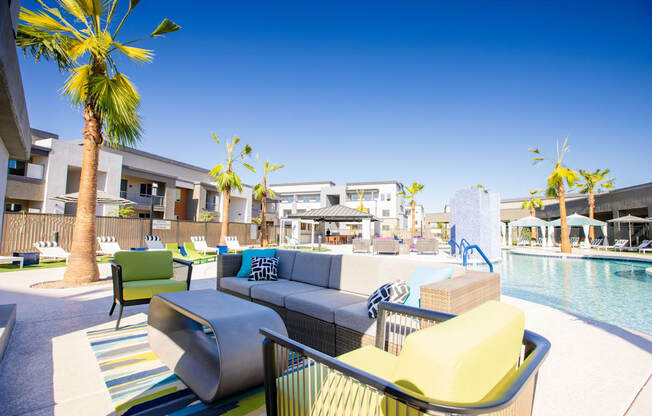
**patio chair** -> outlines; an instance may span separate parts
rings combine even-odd
[[[100,246],[100,250],[97,251],[98,254],[103,255],[114,256],[116,252],[121,251],[121,249],[115,237],[111,236],[110,237],[106,236],[97,237],[98,242]]]
[[[620,239],[615,241],[613,245],[602,246],[598,248],[608,250],[618,250],[624,247],[628,244],[628,240],[626,239]]]
[[[240,245],[237,236],[227,236],[226,239],[226,243],[229,251],[234,250],[232,251],[236,252],[244,250]]]
[[[602,246],[604,241],[604,239],[602,238],[598,238],[593,240],[590,242],[590,247],[593,248],[598,248]]]
[[[145,236],[145,242],[148,250],[166,250],[166,249],[161,241],[160,236],[156,236],[150,235],[149,236]]]
[[[639,252],[641,252],[641,250],[652,249],[650,246],[652,244],[652,240],[643,240],[638,246],[630,247],[626,247],[622,248],[626,251]]]
[[[296,239],[289,236],[285,236],[287,244],[296,248],[298,248],[299,244],[299,241]]]
[[[525,237],[521,237],[518,241],[517,245],[520,246],[527,246],[531,245],[530,240],[530,239]]]
[[[373,254],[391,254],[398,255],[400,252],[400,245],[398,240],[394,239],[390,239],[376,238],[373,242]]]
[[[379,307],[377,335],[374,346],[365,346],[334,358],[262,327],[265,380],[266,414],[270,416],[311,413],[327,414],[404,415],[440,414],[507,415],[530,415],[536,388],[538,371],[549,351],[550,343],[539,335],[523,329],[523,313],[499,302],[489,302],[458,316],[396,304],[382,302]],[[435,325],[448,320],[447,325]]]
[[[416,241],[416,250],[418,254],[423,254],[428,253],[437,254],[438,250],[438,241],[434,239],[427,239],[421,238]]]
[[[165,249],[166,251],[170,251],[172,254],[173,258],[187,260],[187,261],[191,261],[193,260],[192,256],[189,256],[187,252],[183,248],[183,253],[177,243],[166,243],[165,245]],[[157,250],[155,251],[159,251],[161,250]]]
[[[570,237],[570,243],[572,247],[579,247],[580,239],[579,237]]]
[[[213,257],[203,254],[196,250],[195,243],[191,242],[185,242],[183,245],[187,258],[188,257],[194,261],[201,263],[209,261],[213,259]]]
[[[371,244],[369,239],[356,238],[352,240],[352,252],[362,252],[369,253],[370,251]]]
[[[67,265],[70,255],[71,254],[60,247],[57,242],[53,241],[40,241],[33,244],[36,249],[40,252],[40,257],[47,258],[56,260],[61,259],[65,259]]]
[[[110,317],[114,311],[116,304],[120,305],[118,317],[115,328],[118,330],[124,306],[148,304],[154,294],[189,290],[192,271],[192,262],[174,258],[169,250],[156,250],[154,251],[120,251],[116,253],[114,259],[110,261],[112,273],[113,289],[113,303],[109,313]],[[178,268],[177,277],[175,274],[174,263],[182,265]]]
[[[207,244],[204,236],[191,236],[190,238],[194,245],[195,250],[202,253],[206,256],[206,253],[217,253],[218,251],[217,247],[209,247]]]

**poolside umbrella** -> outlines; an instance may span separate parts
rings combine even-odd
[[[652,223],[652,220],[635,216],[629,215],[626,216],[617,218],[608,221],[608,222],[619,223],[628,223],[629,231],[629,247],[633,246],[632,245],[632,241],[631,223]]]
[[[133,202],[123,198],[113,196],[103,191],[99,190],[97,192],[97,201],[96,199],[98,205],[118,205],[122,206],[135,204]],[[79,192],[74,192],[76,193],[71,193],[62,195],[52,198],[53,200],[60,201],[66,203],[77,203],[79,198]]]

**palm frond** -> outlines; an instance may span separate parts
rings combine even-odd
[[[247,163],[242,163],[243,166],[250,170],[250,171],[255,173],[256,172],[254,167],[251,165]]]
[[[62,89],[63,96],[68,96],[74,105],[82,105],[86,100],[91,73],[91,65],[83,65],[78,67],[77,67],[70,70],[70,75]]]
[[[76,39],[61,33],[51,33],[23,24],[19,24],[16,39],[17,46],[22,49],[25,55],[30,54],[37,62],[42,58],[46,60],[56,62],[61,72],[70,69],[74,63],[70,53],[71,49],[79,43]]]
[[[169,19],[165,18],[151,34],[150,37],[156,37],[165,35],[165,34],[177,31],[182,28]]]
[[[114,46],[130,58],[135,61],[143,63],[151,63],[153,59],[154,54],[152,50],[141,48],[123,45],[117,42],[113,42],[113,46]]]

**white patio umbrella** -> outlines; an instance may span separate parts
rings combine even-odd
[[[98,205],[118,205],[122,206],[127,205],[132,205],[135,203],[126,199],[114,196],[98,189],[97,194],[97,201],[96,199]],[[75,192],[58,196],[51,199],[67,203],[77,203],[79,198],[79,192]]]
[[[626,216],[617,218],[608,221],[608,222],[619,223],[628,223],[629,231],[629,247],[632,247],[632,242],[631,223],[652,223],[652,220],[635,216],[629,215]]]

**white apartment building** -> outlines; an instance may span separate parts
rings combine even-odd
[[[331,181],[317,182],[286,183],[269,185],[280,201],[278,206],[279,218],[285,218],[288,214],[301,213],[313,209],[337,205],[342,205],[352,208],[364,207],[366,211],[372,214],[381,220],[381,230],[387,234],[394,230],[404,229],[408,227],[407,205],[404,197],[398,194],[403,190],[403,184],[397,181],[357,182],[350,182],[343,186],[339,186]],[[358,224],[352,223],[350,224],[341,224],[341,228],[355,228]],[[332,224],[328,226],[333,232],[336,225]],[[362,201],[359,200],[362,194]]]
[[[130,148],[118,150],[106,148],[100,150],[98,169],[98,189],[134,202],[133,208],[137,216],[149,219],[153,199],[153,217],[163,219],[196,220],[201,211],[209,211],[216,221],[221,221],[223,201],[207,169]],[[76,210],[76,204],[59,202],[52,198],[78,191],[80,177],[83,146],[81,141],[61,141],[56,134],[32,129],[31,157],[27,160],[9,159],[7,190],[5,198],[5,211],[22,211],[37,213],[74,214]],[[229,210],[231,222],[251,222],[252,204],[252,187],[245,185],[242,192],[232,191]],[[118,207],[100,205],[97,209],[97,215],[110,215]]]

